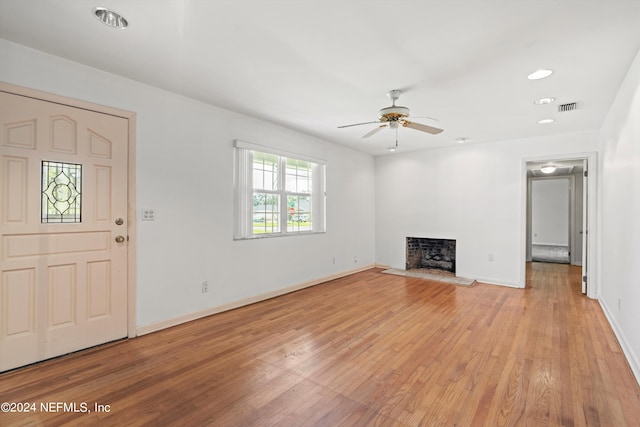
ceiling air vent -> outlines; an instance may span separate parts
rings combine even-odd
[[[572,111],[577,109],[577,103],[575,102],[571,102],[573,103],[568,103],[562,104],[558,106],[558,112],[563,112]]]

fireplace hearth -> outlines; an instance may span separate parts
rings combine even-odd
[[[455,274],[456,270],[456,240],[448,239],[440,239],[416,237],[406,237],[406,270],[421,269],[438,270]]]

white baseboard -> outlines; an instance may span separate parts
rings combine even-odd
[[[475,277],[475,281],[477,282],[506,287],[523,289],[522,288],[524,287],[519,284],[502,281],[500,281],[495,279],[482,277]]]
[[[169,319],[136,328],[137,336],[144,335],[194,320],[262,301],[289,293],[339,278],[377,267],[375,264],[370,264],[361,267],[334,274],[273,291],[236,301],[228,303]]]
[[[640,365],[639,360],[629,345],[627,340],[618,325],[612,313],[606,304],[602,299],[598,298],[598,300],[608,321],[612,328],[627,360],[638,384],[640,385]]]

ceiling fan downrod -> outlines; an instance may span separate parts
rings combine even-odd
[[[392,106],[395,106],[395,103],[399,98],[403,91],[399,89],[394,89],[396,90],[392,90],[387,93],[388,96],[392,102]]]

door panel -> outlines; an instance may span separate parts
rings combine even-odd
[[[36,268],[24,268],[24,269],[6,270],[2,272],[2,286],[0,298],[2,311],[2,339],[0,346],[0,362],[3,370],[37,361],[38,337],[36,319],[37,302],[36,297]]]
[[[2,273],[0,287],[0,371],[5,370],[127,336],[127,239],[119,243],[114,240],[117,235],[127,236],[127,224],[116,225],[115,218],[127,218],[127,179],[128,121],[123,118],[18,95],[0,92],[0,160],[2,183],[0,187],[0,228],[0,269]]]

